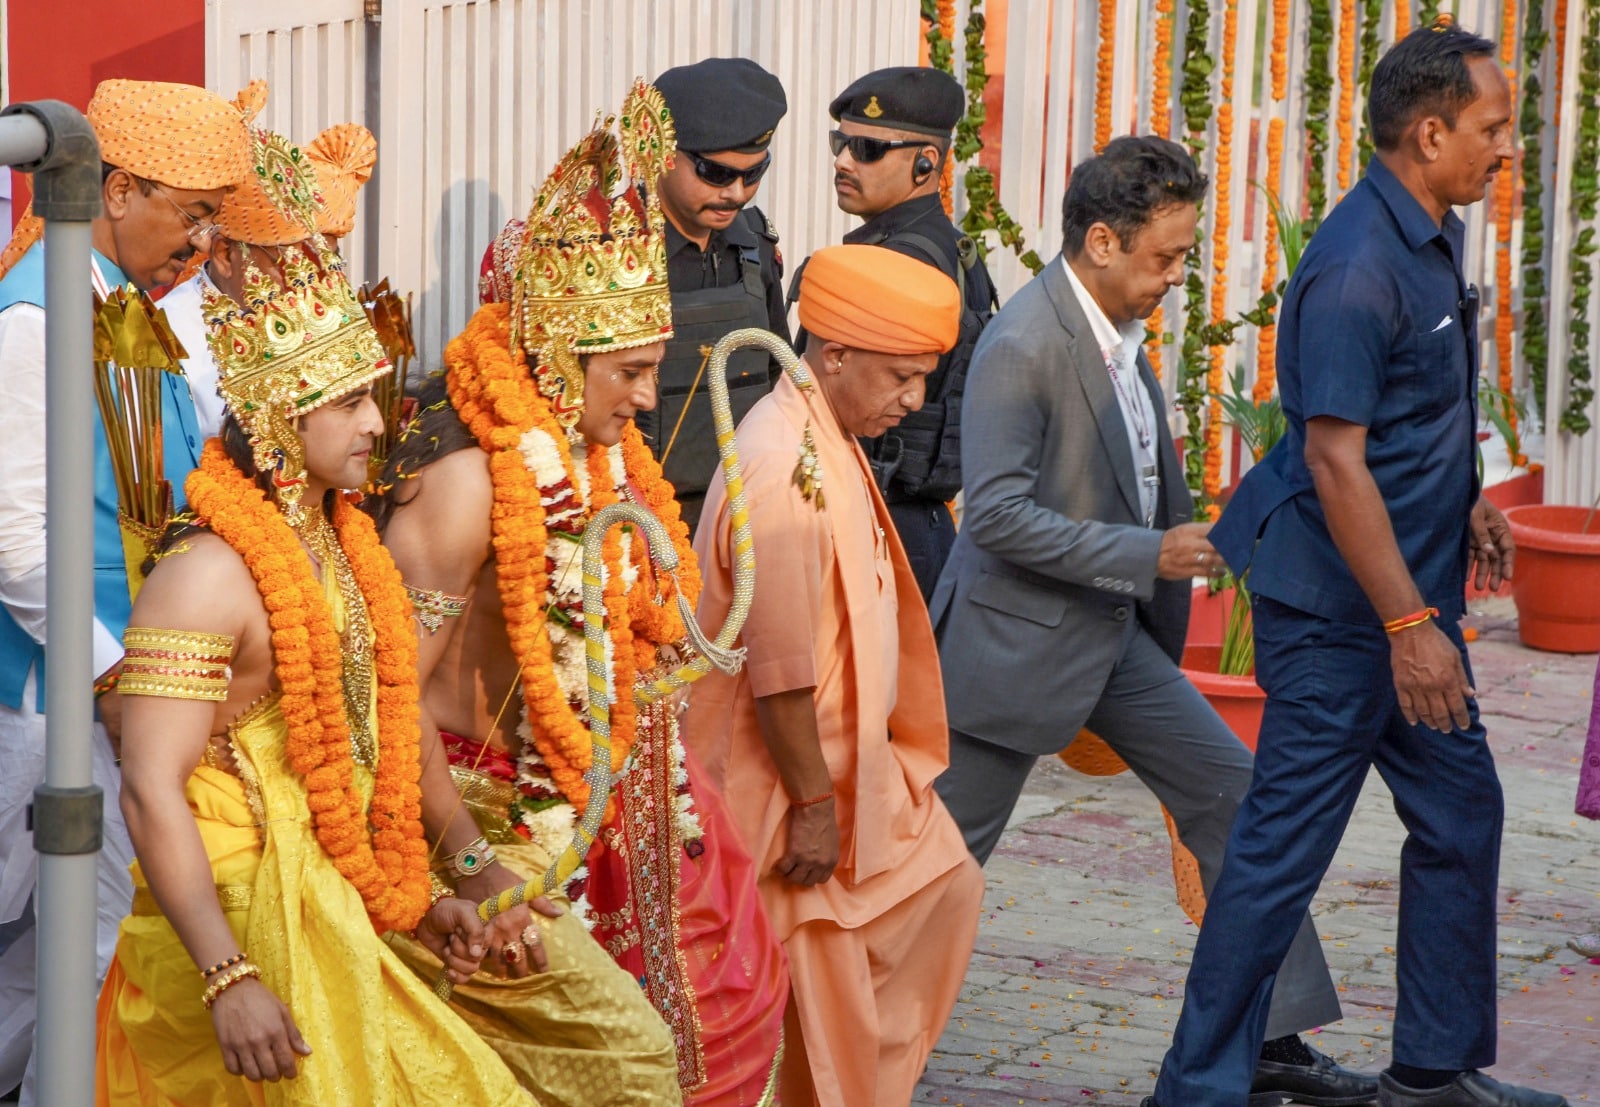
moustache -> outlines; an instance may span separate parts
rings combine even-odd
[[[743,205],[737,204],[721,203],[707,204],[702,210],[731,213],[736,213],[741,210]]]
[[[860,189],[860,185],[857,179],[847,174],[838,171],[835,176],[835,185],[846,184],[858,190]]]

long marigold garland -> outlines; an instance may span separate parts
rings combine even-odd
[[[1227,0],[1224,10],[1221,83],[1217,110],[1212,258],[1211,319],[1214,328],[1227,319],[1228,276],[1233,138],[1233,94],[1238,15],[1237,0]],[[1208,401],[1204,437],[1205,460],[1202,490],[1206,514],[1214,520],[1219,514],[1223,452],[1224,413],[1221,396],[1225,381],[1226,345],[1215,344],[1210,347],[1210,362],[1207,380]]]
[[[268,614],[281,711],[287,726],[286,752],[291,768],[302,777],[317,839],[339,871],[359,892],[372,923],[380,931],[413,929],[429,907],[428,854],[421,821],[420,738],[416,671],[417,651],[410,606],[401,579],[370,518],[343,500],[336,501],[333,524],[367,608],[374,636],[374,674],[377,680],[378,756],[371,802],[366,806],[357,787],[341,675],[341,646],[328,600],[297,537],[275,505],[231,462],[218,438],[204,447],[200,468],[189,476],[185,491],[198,520],[238,551],[252,574]]]
[[[1152,87],[1150,111],[1150,129],[1152,134],[1164,138],[1170,137],[1171,121],[1171,47],[1173,36],[1175,0],[1155,0],[1154,46],[1152,62]],[[1147,323],[1146,354],[1156,378],[1161,380],[1163,347],[1165,340],[1163,307],[1159,304]]]
[[[1395,36],[1396,42],[1410,34],[1412,23],[1411,0],[1399,0],[1395,7]]]
[[[1525,466],[1527,459],[1521,452],[1516,405],[1513,399],[1514,380],[1513,345],[1514,322],[1511,299],[1512,281],[1512,227],[1514,216],[1515,175],[1513,166],[1496,175],[1494,193],[1494,207],[1496,227],[1496,305],[1495,338],[1500,396],[1498,406],[1509,430],[1505,444],[1513,467]],[[1513,99],[1517,88],[1516,58],[1517,52],[1517,24],[1515,3],[1505,0],[1500,46],[1502,64]]]
[[[1353,117],[1355,85],[1355,59],[1357,32],[1357,17],[1355,0],[1340,0],[1340,17],[1338,37],[1338,73],[1339,89],[1337,119],[1337,182],[1341,195],[1350,188],[1354,143]]]
[[[1095,85],[1094,150],[1099,153],[1110,142],[1112,128],[1112,97],[1115,57],[1115,38],[1117,15],[1117,4],[1108,0],[1098,0],[1098,47]]]
[[[1273,0],[1270,50],[1270,95],[1273,103],[1282,103],[1287,95],[1287,48],[1289,17],[1288,0]],[[1275,361],[1276,335],[1275,318],[1270,315],[1258,329],[1257,342],[1256,377],[1251,398],[1257,407],[1271,399],[1276,387]],[[1275,214],[1268,203],[1266,213],[1261,301],[1269,313],[1276,304],[1281,244]],[[1281,183],[1286,120],[1275,112],[1267,125],[1265,188],[1269,196],[1277,197]]]
[[[559,679],[551,640],[552,594],[556,586],[576,588],[578,582],[551,581],[552,541],[578,542],[589,517],[617,500],[618,478],[611,465],[620,451],[625,478],[669,530],[680,557],[679,575],[691,604],[698,585],[698,565],[672,491],[631,423],[619,448],[586,450],[584,472],[580,476],[565,432],[535,385],[523,354],[511,346],[508,304],[480,307],[464,332],[449,343],[445,352],[452,402],[460,418],[489,455],[494,494],[491,522],[499,588],[510,646],[522,667],[523,691],[535,747],[557,789],[579,811],[587,804],[589,789],[582,776],[593,760],[587,718]],[[635,677],[656,648],[684,637],[670,581],[658,581],[659,590],[629,589],[641,562],[624,549],[623,529],[611,530],[604,545],[606,625],[611,671],[613,769],[622,769],[637,737],[637,711],[632,694]],[[538,473],[527,455],[543,452],[560,465],[557,472]]]

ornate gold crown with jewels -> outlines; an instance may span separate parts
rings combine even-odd
[[[284,281],[281,285],[252,265],[246,274],[244,307],[208,288],[203,304],[210,348],[220,369],[219,390],[227,406],[251,440],[257,470],[271,475],[280,505],[292,521],[298,516],[298,501],[305,482],[304,451],[293,420],[388,373],[391,367],[378,337],[345,275],[342,261],[319,239],[284,249],[279,256]]]
[[[618,116],[608,117],[567,153],[541,187],[530,211],[513,278],[511,319],[513,338],[534,361],[534,372],[541,393],[550,399],[560,422],[570,429],[583,409],[583,376],[579,360],[584,355],[645,345],[672,337],[663,217],[656,192],[658,177],[670,167],[676,146],[671,116],[659,91],[637,80]]]

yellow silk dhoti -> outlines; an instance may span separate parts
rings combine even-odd
[[[227,1073],[208,1012],[202,1005],[203,980],[169,923],[159,912],[138,865],[133,866],[134,912],[123,924],[114,961],[98,1002],[97,1107],[328,1107],[347,1104],[365,1107],[524,1107],[535,1102],[491,1049],[416,976],[373,930],[358,891],[338,873],[314,835],[301,781],[287,766],[284,750],[286,727],[275,699],[247,711],[229,730],[240,775],[202,764],[191,776],[184,791],[208,854],[219,897],[240,946],[261,969],[261,981],[283,1001],[313,1053],[298,1060],[299,1074],[291,1080],[260,1084]],[[370,795],[371,775],[357,768],[357,783]]]

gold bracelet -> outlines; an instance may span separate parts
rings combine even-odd
[[[122,694],[217,702],[226,698],[234,640],[231,636],[156,628],[130,627],[124,633],[125,654],[118,689]]]
[[[443,899],[457,896],[457,891],[448,884],[435,872],[430,872],[430,908]]]
[[[247,977],[260,978],[260,968],[247,961],[231,969],[207,987],[202,997],[203,1006],[209,1010],[217,998],[224,992]]]

